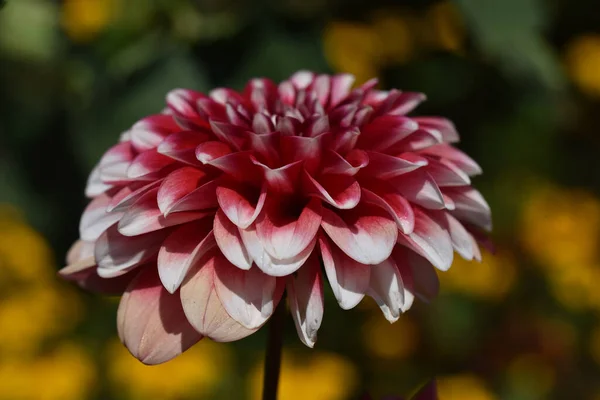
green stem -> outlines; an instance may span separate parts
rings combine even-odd
[[[277,307],[268,324],[269,326],[264,367],[263,394],[262,400],[276,400],[278,388],[281,363],[281,355],[282,351],[285,310],[285,298],[282,298]]]

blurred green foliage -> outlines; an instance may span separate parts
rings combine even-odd
[[[0,214],[0,281],[0,326],[4,317],[21,333],[14,313],[30,314],[35,304],[17,302],[14,278],[1,271],[58,268],[77,231],[87,173],[106,149],[140,117],[161,110],[167,90],[181,86],[205,92],[216,86],[241,87],[247,79],[262,75],[279,81],[299,69],[353,73],[362,80],[378,74],[382,87],[426,92],[429,100],[418,112],[448,116],[455,122],[463,138],[460,146],[481,164],[486,173],[475,181],[493,207],[498,255],[486,254],[483,265],[459,263],[442,277],[443,295],[431,305],[419,304],[396,324],[381,326],[382,319],[370,305],[344,313],[329,296],[316,350],[303,349],[288,320],[282,399],[346,399],[368,390],[374,394],[405,394],[431,376],[439,376],[442,399],[479,400],[600,399],[600,299],[594,286],[600,276],[600,157],[600,17],[596,0],[459,0],[453,1],[327,0],[11,0],[0,5],[0,203],[11,206]],[[223,345],[205,344],[160,372],[149,372],[131,361],[115,341],[115,302],[79,292],[70,293],[73,299],[57,308],[78,309],[67,328],[49,332],[38,351],[12,359],[0,348],[0,399],[127,399],[256,398],[264,331],[238,343]],[[32,382],[15,378],[14,369],[38,371],[31,380],[61,366],[83,370],[79,387],[48,377],[46,394],[19,391]],[[55,258],[23,260],[13,254],[42,253],[49,245]],[[26,284],[37,291],[39,271]],[[15,333],[13,341],[32,340]],[[179,376],[169,384],[162,377]]]

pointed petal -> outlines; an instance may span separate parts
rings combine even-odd
[[[245,271],[234,266],[223,257],[216,259],[215,274],[216,278],[215,283],[216,291],[229,315],[247,329],[254,329],[259,327],[269,319],[280,299],[283,292],[283,285],[278,285],[277,278],[264,274],[260,269],[255,268]]]
[[[336,106],[340,103],[349,95],[350,91],[355,79],[353,75],[347,74],[337,74],[332,77],[331,84],[331,91],[330,96],[329,107],[332,108]]]
[[[426,160],[415,162],[405,159],[400,156],[392,156],[376,152],[368,151],[369,165],[360,172],[366,177],[374,177],[383,180],[388,180],[415,170],[424,166],[427,165]]]
[[[412,273],[414,293],[420,300],[427,302],[431,301],[439,294],[440,284],[436,270],[432,264],[426,259],[411,251],[408,251],[407,257]]]
[[[261,212],[265,202],[267,194],[267,188],[264,184],[259,192],[254,188],[238,184],[236,185],[230,185],[222,184],[216,188],[216,196],[220,208],[234,225],[244,230],[253,223]]]
[[[248,183],[257,183],[261,182],[262,171],[251,161],[251,152],[236,152],[206,162],[206,164],[215,167],[229,176],[238,181]]]
[[[388,321],[394,322],[399,318],[401,309],[404,302],[404,290],[401,275],[395,263],[391,257],[383,262],[370,267],[370,283],[368,293],[377,303]]]
[[[318,256],[314,253],[309,258],[303,267],[298,272],[295,276],[289,276],[287,284],[287,290],[291,313],[299,336],[303,343],[309,347],[313,348],[317,338],[317,333],[322,321],[324,309],[323,286]]]
[[[322,227],[335,244],[354,260],[364,264],[379,264],[389,257],[395,244],[398,234],[398,229],[395,221],[382,210],[372,205],[361,204],[351,210],[338,210],[337,212],[324,208],[322,212]]]
[[[197,160],[204,164],[209,162],[232,153],[231,148],[226,144],[222,142],[218,141],[206,141],[199,144],[195,149],[195,156]]]
[[[150,190],[160,185],[164,180],[160,179],[147,184],[143,183],[134,183],[127,186],[120,190],[112,199],[107,207],[107,211],[112,212],[119,212],[124,211],[133,204],[143,195]]]
[[[175,160],[181,161],[187,164],[196,165],[200,164],[197,159],[195,153],[197,147],[202,143],[208,140],[209,136],[205,133],[196,131],[184,131],[170,134],[158,145],[157,150],[158,153],[169,157]]]
[[[362,187],[362,199],[366,202],[378,206],[387,212],[395,220],[398,227],[403,233],[408,234],[412,232],[414,228],[415,219],[413,210],[408,201],[400,195],[391,191],[382,190],[377,193]]]
[[[193,222],[184,225],[178,228],[165,239],[159,251],[157,261],[158,273],[161,281],[166,290],[170,293],[174,293],[180,286],[190,268],[196,261],[210,250],[216,246],[215,238],[212,232],[212,225],[209,219],[201,221]]]
[[[316,199],[312,199],[303,207],[298,215],[294,209],[284,202],[280,202],[272,197],[269,197],[266,202],[263,211],[256,222],[256,230],[258,237],[262,244],[264,249],[274,258],[279,259],[288,259],[296,257],[313,242],[321,224],[321,212],[322,208],[320,200]]]
[[[180,130],[180,129],[171,115],[157,114],[145,118],[133,125],[129,132],[131,143],[138,152],[142,152],[156,148],[164,139],[164,138],[170,134]]]
[[[308,171],[304,171],[303,176],[303,184],[306,192],[330,204],[339,209],[353,209],[360,201],[361,191],[360,186],[354,177],[346,175],[332,175],[334,174],[321,175],[318,180],[309,175]]]
[[[132,161],[127,170],[127,177],[131,179],[140,178],[155,173],[172,164],[176,161],[175,160],[162,154],[160,154],[155,150],[149,150],[139,154],[133,161]]]
[[[252,265],[252,260],[242,240],[237,226],[235,225],[227,218],[222,210],[218,210],[214,220],[213,230],[216,242],[223,255],[235,266],[244,270],[248,270]]]
[[[471,158],[461,151],[448,144],[440,144],[434,146],[428,147],[422,150],[421,153],[436,156],[450,161],[456,165],[462,170],[470,176],[478,175],[482,173],[481,167]]]
[[[391,183],[403,197],[414,203],[429,209],[441,209],[445,208],[444,198],[439,188],[433,178],[426,172],[422,170],[417,170],[412,172],[396,177]]]
[[[102,181],[100,167],[96,165],[93,169],[88,178],[86,185],[85,192],[85,196],[89,198],[95,197],[103,193],[112,188],[112,185],[106,183]]]
[[[92,200],[85,209],[81,218],[79,228],[81,238],[86,241],[94,241],[107,229],[118,221],[123,215],[123,213],[115,212],[111,213],[107,212],[107,208],[111,201],[111,197],[103,193]]]
[[[472,260],[477,252],[477,245],[475,240],[473,237],[461,223],[449,213],[441,211],[431,215],[436,222],[446,230],[450,236],[453,248],[458,253],[466,260]]]
[[[170,294],[163,288],[155,270],[147,268],[134,279],[121,299],[118,310],[117,323],[121,340],[132,354],[145,364],[151,365],[163,363],[177,356],[199,341],[202,337],[189,323],[184,315],[179,296]]]
[[[216,292],[215,283],[215,266],[219,264],[218,259],[223,257],[214,253],[201,258],[194,264],[182,286],[180,293],[183,309],[188,320],[197,331],[217,342],[227,342],[239,340],[253,333],[258,329],[247,329],[237,322],[228,314]]]
[[[275,169],[269,167],[259,162],[253,157],[251,157],[253,164],[257,166],[261,170],[263,178],[269,190],[275,193],[288,194],[293,193],[296,189],[298,178],[302,169],[303,162],[302,160],[291,163]]]
[[[449,120],[444,118],[438,117],[415,117],[413,119],[419,124],[420,129],[434,130],[438,131],[442,136],[444,142],[451,143],[459,141],[459,136],[455,127],[453,123]]]
[[[364,297],[369,285],[370,273],[370,266],[359,263],[349,257],[323,235],[319,236],[319,245],[324,266],[330,285],[337,300],[341,308],[347,310],[356,306]]]
[[[453,249],[451,240],[448,232],[421,210],[415,208],[415,227],[413,232],[408,235],[400,234],[397,242],[408,247],[427,259],[438,269],[445,271],[449,269],[453,260]]]
[[[190,193],[206,182],[210,179],[206,172],[197,168],[191,167],[183,167],[172,172],[164,179],[157,193],[157,201],[158,207],[163,214],[167,214],[176,203]]]
[[[427,172],[431,175],[439,187],[444,187],[463,186],[470,185],[471,181],[468,175],[457,166],[449,160],[441,159],[439,160],[429,159],[429,163],[426,168]]]
[[[401,116],[388,115],[384,115],[374,119],[361,130],[362,132],[358,140],[359,148],[366,149],[378,152],[387,152],[393,150],[399,142],[406,138],[418,129],[418,125],[413,119]]]
[[[221,142],[225,143],[235,150],[240,151],[244,148],[246,141],[246,136],[244,133],[245,129],[228,123],[219,121],[211,120],[210,123],[213,132]]]
[[[455,210],[452,211],[452,214],[459,219],[473,224],[487,231],[490,231],[492,227],[491,214],[490,207],[479,191],[469,187],[464,188],[449,188],[443,191],[455,202]]]
[[[324,174],[343,175],[354,176],[362,169],[366,167],[369,163],[369,158],[366,152],[359,150],[351,150],[344,159],[338,152],[331,151],[327,151],[327,156],[324,161],[322,172]]]
[[[320,136],[314,137],[290,136],[285,136],[281,137],[281,154],[284,161],[288,164],[294,163],[300,161],[304,162],[304,168],[310,172],[315,172],[319,165],[322,155],[322,151],[325,141],[329,135],[325,134],[321,134]]]

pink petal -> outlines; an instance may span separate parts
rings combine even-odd
[[[392,151],[400,141],[406,138],[418,129],[418,124],[410,118],[400,116],[388,115],[384,115],[374,119],[368,124],[362,128],[362,132],[358,142],[359,148],[380,152],[384,152]]]
[[[351,176],[355,175],[369,164],[369,158],[366,152],[359,150],[352,150],[347,154],[345,158],[333,151],[327,151],[327,155],[323,163],[322,172],[324,174],[346,175]]]
[[[296,189],[299,175],[302,170],[302,161],[298,161],[278,168],[273,169],[261,163],[252,157],[252,162],[262,170],[263,179],[266,183],[269,190],[275,193],[286,194],[292,194]]]
[[[361,172],[361,176],[369,178],[374,177],[383,180],[387,180],[411,172],[428,164],[426,162],[415,162],[405,159],[400,156],[392,156],[375,152],[369,151],[367,152],[369,163]]]
[[[321,225],[327,234],[340,249],[350,257],[361,263],[371,265],[381,263],[390,256],[398,235],[398,229],[395,221],[382,210],[372,205],[361,204],[351,210],[337,210],[337,212],[324,208],[322,212],[323,221]]]
[[[94,256],[94,242],[85,241],[81,240],[76,240],[70,248],[67,253],[66,260],[67,264],[72,264],[84,259]]]
[[[157,264],[159,276],[162,283],[169,293],[173,293],[178,289],[190,268],[196,261],[214,247],[216,246],[215,238],[212,232],[212,225],[211,220],[206,220],[189,223],[182,226],[177,229],[166,238],[162,245],[158,254]]]
[[[293,204],[289,204],[270,197],[266,201],[264,209],[256,221],[256,233],[264,248],[274,259],[288,259],[296,257],[313,242],[321,224],[321,202],[314,198],[299,211]]]
[[[388,112],[389,115],[405,115],[409,113],[413,110],[422,102],[426,99],[425,95],[421,93],[411,92],[403,92],[397,97],[390,108]]]
[[[161,244],[168,234],[168,230],[158,231],[143,235],[132,237],[125,236],[119,233],[115,225],[103,233],[96,242],[94,254],[98,267],[98,274],[103,277],[111,277],[122,275],[124,271],[128,270],[147,261],[158,253]]]
[[[401,245],[396,245],[391,257],[399,271],[402,282],[403,290],[403,303],[400,309],[401,312],[406,312],[411,308],[415,298],[415,288],[412,270],[410,264],[410,255],[418,256],[412,251]]]
[[[439,187],[465,186],[471,184],[469,176],[458,167],[450,161],[444,159],[436,160],[430,159],[427,167],[426,168],[427,172],[433,177]]]
[[[195,149],[195,158],[205,165],[211,161],[227,155],[232,152],[230,147],[226,144],[222,142],[218,141],[207,141],[199,144]]]
[[[466,260],[472,260],[478,251],[478,247],[474,238],[461,223],[448,212],[437,212],[431,216],[449,233],[453,248],[458,253]]]
[[[138,178],[155,173],[172,164],[176,161],[175,160],[162,154],[157,153],[156,150],[148,150],[138,155],[132,162],[127,170],[127,177],[133,179]]]
[[[321,199],[339,209],[351,209],[357,206],[360,201],[361,192],[360,186],[354,177],[346,175],[332,175],[334,174],[321,175],[318,180],[309,175],[305,170],[303,176],[303,183],[306,193]]]
[[[137,270],[132,271],[113,278],[103,278],[98,275],[94,257],[92,256],[85,259],[82,259],[72,264],[70,264],[58,271],[60,276],[67,280],[75,282],[84,289],[89,291],[109,295],[122,295],[131,282],[138,274]]]
[[[418,129],[407,137],[398,143],[394,149],[397,152],[404,152],[421,151],[431,146],[434,146],[443,143],[443,139],[441,133],[435,130],[430,130]]]
[[[215,167],[229,176],[238,181],[258,185],[261,181],[262,172],[254,163],[251,159],[252,153],[250,152],[238,152],[226,155],[207,162],[205,164]]]
[[[281,152],[283,160],[288,164],[303,161],[305,169],[313,173],[319,166],[323,147],[323,141],[330,135],[325,134],[315,137],[289,136],[283,136],[281,139]]]
[[[212,120],[209,122],[213,132],[221,142],[225,143],[235,150],[240,151],[243,149],[247,140],[244,133],[245,129],[228,123]]]
[[[268,133],[260,135],[250,132],[246,132],[249,144],[249,148],[255,151],[255,154],[261,163],[269,165],[280,165],[279,145],[281,134],[278,132]]]
[[[173,205],[204,183],[209,180],[209,176],[205,171],[192,167],[183,167],[172,172],[164,179],[157,193],[157,203],[160,210],[163,214],[168,214]]]
[[[395,322],[399,318],[401,309],[404,302],[404,290],[401,275],[395,263],[390,257],[388,259],[376,265],[370,266],[370,274],[368,294],[376,301],[387,320],[391,322]]]
[[[463,188],[448,188],[444,190],[444,193],[450,197],[455,202],[455,210],[452,211],[452,214],[459,219],[473,224],[485,230],[490,231],[492,227],[491,215],[491,211],[489,206],[481,194],[481,193],[474,189],[469,187]]]
[[[273,122],[269,116],[262,112],[255,114],[252,120],[252,129],[256,136],[260,136],[267,135],[273,132],[275,129]]]
[[[300,252],[297,256],[287,259],[278,259],[270,255],[265,249],[257,234],[255,225],[252,225],[246,229],[239,229],[241,237],[250,257],[263,272],[269,275],[278,277],[288,275],[299,269],[305,262],[313,251],[316,239],[311,242],[306,249]]]
[[[449,160],[470,176],[478,175],[482,173],[481,167],[471,158],[461,151],[447,144],[441,144],[425,148],[421,152],[425,154],[437,156],[444,159]]]
[[[415,170],[415,171],[396,177],[391,183],[401,195],[411,202],[429,209],[441,209],[445,208],[444,199],[440,190],[433,178],[426,172],[422,170]]]
[[[139,198],[125,213],[119,222],[118,227],[120,233],[126,236],[135,236],[163,229],[167,227],[181,224],[202,218],[214,213],[210,211],[188,212],[178,212],[170,214],[165,217],[158,207],[157,200],[157,194],[159,189],[156,188],[149,191]]]
[[[442,136],[444,142],[448,143],[459,142],[459,136],[455,127],[453,123],[449,120],[444,118],[438,117],[414,117],[413,119],[418,123],[420,128],[430,130],[435,130],[439,132]]]
[[[183,131],[169,135],[161,142],[157,148],[157,152],[176,160],[193,165],[200,165],[195,154],[196,148],[202,143],[208,140],[209,136],[204,133],[196,131]]]
[[[217,259],[215,267],[215,285],[217,293],[229,315],[247,329],[254,329],[260,327],[269,319],[280,299],[283,292],[283,285],[277,284],[277,278],[265,274],[256,267],[246,271],[238,268],[228,262],[224,257]]]
[[[252,224],[261,212],[265,202],[267,194],[267,188],[264,184],[259,192],[254,188],[241,185],[219,185],[216,190],[216,195],[219,206],[232,223],[242,229],[246,228]]]
[[[235,225],[227,218],[222,210],[218,210],[214,220],[213,230],[216,242],[221,252],[227,259],[230,262],[237,267],[246,270],[250,269],[252,265],[252,259],[248,253],[244,244],[237,226]]]
[[[112,212],[124,211],[138,200],[145,193],[161,184],[163,180],[159,179],[148,184],[138,182],[129,185],[120,190],[112,199],[107,208],[107,211]]]
[[[332,108],[336,106],[341,102],[349,95],[350,91],[355,79],[353,75],[347,74],[339,74],[333,76],[331,80],[331,88],[329,106]]]
[[[449,269],[453,260],[453,249],[451,240],[448,232],[421,210],[415,208],[415,227],[413,232],[408,235],[400,234],[398,237],[398,243],[409,247],[422,256],[426,258],[438,269],[445,271]]]
[[[182,286],[180,292],[182,306],[188,320],[197,331],[217,342],[227,342],[239,340],[253,333],[258,329],[247,329],[237,322],[228,314],[216,292],[215,275],[215,268],[222,263],[222,256],[214,254],[204,257],[194,264]]]
[[[370,266],[359,263],[349,257],[336,246],[331,244],[325,236],[321,235],[319,238],[320,251],[324,266],[330,285],[339,304],[342,309],[350,309],[356,306],[363,298],[369,286],[370,272]]]
[[[143,152],[149,150],[154,149],[163,141],[165,137],[180,130],[180,129],[171,115],[157,114],[145,118],[134,124],[130,131],[130,139],[132,144],[138,152]]]
[[[296,328],[298,334],[303,343],[309,347],[313,348],[317,338],[317,333],[322,321],[324,309],[323,286],[318,256],[314,253],[308,259],[303,268],[301,268],[295,276],[289,276],[287,284],[287,291],[289,298],[290,309]]]
[[[115,212],[111,213],[107,212],[107,208],[111,201],[111,197],[105,194],[101,194],[92,200],[85,209],[81,218],[79,228],[81,238],[86,241],[94,241],[107,229],[118,221],[123,215],[123,213]]]
[[[195,106],[198,100],[207,97],[201,93],[187,89],[174,89],[169,92],[166,99],[168,106],[172,110],[178,115],[188,119],[197,119],[198,115],[198,111]]]
[[[186,318],[178,295],[169,294],[162,286],[155,270],[148,268],[140,273],[131,283],[120,302],[117,317],[117,322],[119,334],[123,343],[133,355],[145,364],[151,365],[163,363],[177,356],[203,338],[189,323]]]
[[[89,176],[86,184],[85,193],[85,197],[92,198],[101,194],[107,191],[114,186],[103,182],[101,178],[101,174],[100,167],[96,166],[92,171]]]
[[[314,73],[308,71],[299,71],[292,75],[289,81],[293,84],[296,89],[304,89],[308,87],[312,82],[314,78]]]
[[[359,138],[361,134],[360,130],[356,126],[351,128],[343,129],[337,132],[333,140],[333,143],[330,149],[344,155],[354,149],[357,144]]]
[[[403,233],[408,234],[412,232],[414,228],[414,212],[408,201],[400,195],[390,190],[381,189],[376,193],[368,189],[362,188],[362,199],[366,202],[378,206],[387,212],[395,220],[398,227]]]
[[[111,164],[122,163],[127,163],[131,162],[134,158],[136,154],[130,142],[126,141],[113,146],[108,150],[104,154],[100,160],[99,166],[104,167]]]

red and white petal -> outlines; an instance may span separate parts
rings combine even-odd
[[[415,227],[413,232],[408,235],[400,234],[397,242],[410,248],[427,259],[438,269],[445,271],[449,269],[453,260],[453,246],[449,235],[447,231],[425,213],[419,209],[415,209]]]
[[[99,166],[102,167],[113,164],[120,163],[127,163],[131,162],[134,158],[136,153],[135,152],[132,145],[129,141],[125,141],[115,145],[105,152],[101,159],[100,158]]]
[[[149,259],[157,254],[163,241],[169,233],[168,230],[153,232],[148,234],[131,237],[125,236],[119,233],[115,225],[103,233],[96,242],[94,253],[95,259],[98,266],[98,274],[103,277],[113,277],[121,275],[126,271],[149,260]]]
[[[192,192],[200,186],[210,180],[209,176],[205,171],[192,167],[183,167],[172,172],[164,179],[157,193],[157,201],[158,207],[163,214],[168,214],[174,205],[183,198]]]
[[[370,272],[370,266],[359,263],[349,257],[335,245],[329,242],[327,238],[322,235],[319,238],[319,243],[321,255],[328,280],[335,296],[341,308],[347,310],[356,306],[363,298],[369,286]]]
[[[366,167],[369,163],[369,158],[366,152],[359,150],[352,150],[347,154],[345,158],[335,151],[327,151],[325,159],[323,162],[322,173],[324,174],[343,175],[354,176],[362,169]]]
[[[329,107],[332,108],[336,106],[340,103],[349,95],[350,91],[355,79],[353,75],[347,74],[337,74],[332,77],[331,82],[331,86],[329,103]]]
[[[444,211],[432,214],[432,217],[449,233],[454,250],[466,260],[472,260],[478,251],[478,247],[474,238],[460,222],[449,213]]]
[[[466,186],[471,184],[469,176],[451,161],[443,159],[435,160],[430,158],[428,166],[426,168],[427,172],[433,177],[439,187],[445,187]]]
[[[191,325],[199,332],[217,342],[229,342],[239,340],[255,332],[259,328],[247,329],[232,318],[227,312],[216,291],[215,269],[223,258],[217,252],[202,258],[193,265],[181,287],[180,294],[182,306],[186,316]]]
[[[104,182],[101,178],[101,174],[100,167],[96,166],[92,171],[89,176],[86,184],[85,193],[85,197],[92,198],[101,194],[107,191],[113,187],[113,186]]]
[[[351,209],[357,206],[360,201],[361,194],[360,185],[354,177],[346,175],[337,175],[331,174],[321,175],[318,180],[314,178],[305,170],[303,174],[303,185],[307,194],[315,196],[339,209]]]
[[[360,148],[380,152],[389,152],[393,151],[398,143],[413,133],[418,129],[418,124],[410,118],[400,116],[384,115],[374,119],[368,124],[362,128],[362,133],[358,140],[358,144]]]
[[[251,159],[253,164],[257,166],[260,170],[263,178],[268,188],[268,190],[274,193],[285,194],[290,194],[295,192],[298,184],[300,174],[302,170],[303,161],[302,160],[291,163],[278,168],[271,168],[265,164],[261,163],[252,156]]]
[[[246,270],[250,269],[253,261],[248,252],[242,240],[238,227],[231,222],[225,215],[223,210],[218,210],[214,220],[213,229],[216,242],[221,252],[227,259],[230,262],[237,267]]]
[[[173,293],[178,289],[192,265],[201,257],[217,245],[212,230],[212,224],[210,219],[186,224],[178,228],[165,239],[158,253],[157,264],[159,276],[162,283],[165,288],[169,293]]]
[[[375,206],[366,204],[360,204],[352,210],[337,210],[337,212],[324,208],[322,212],[322,227],[335,244],[349,256],[360,263],[372,265],[381,263],[390,256],[398,235],[398,229],[396,223],[386,212]]]
[[[196,131],[183,131],[169,135],[158,145],[157,150],[158,153],[179,161],[192,165],[200,165],[196,157],[196,148],[202,143],[208,140],[209,136],[205,133]]]
[[[400,309],[402,313],[409,310],[414,302],[415,297],[414,293],[415,293],[413,273],[410,264],[408,255],[414,255],[417,257],[414,252],[403,246],[397,245],[392,253],[391,257],[399,271],[402,280],[403,290],[403,303]]]
[[[127,177],[131,179],[141,178],[143,177],[160,171],[164,168],[174,163],[176,161],[169,157],[159,153],[155,150],[149,150],[139,154],[133,161],[132,161],[127,170]]]
[[[320,200],[316,199],[312,199],[304,206],[299,214],[289,205],[284,202],[279,201],[275,198],[269,197],[266,202],[263,211],[258,218],[255,225],[257,235],[262,244],[263,248],[275,259],[288,259],[296,257],[313,242],[321,223],[321,214],[322,206]]]
[[[441,209],[445,208],[444,198],[434,179],[426,172],[422,170],[415,170],[415,171],[396,177],[391,183],[401,195],[411,202],[429,209]]]
[[[162,183],[163,179],[159,179],[150,183],[142,182],[137,182],[130,184],[117,192],[107,207],[107,211],[112,212],[117,212],[124,211],[133,204],[143,195],[150,190],[157,187]]]
[[[257,266],[266,274],[277,277],[286,276],[295,272],[304,264],[312,252],[316,242],[315,238],[307,247],[294,257],[286,259],[278,259],[272,256],[267,252],[258,236],[255,225],[252,225],[246,229],[239,229],[240,235],[249,255]]]
[[[368,189],[362,188],[362,199],[366,202],[377,206],[388,212],[394,219],[400,230],[405,234],[409,234],[414,230],[415,219],[413,210],[409,202],[405,198],[398,194],[391,191],[381,190],[376,193]]]
[[[444,190],[444,193],[450,197],[455,202],[455,208],[451,213],[460,220],[468,222],[485,230],[490,231],[492,227],[491,212],[489,205],[483,197],[480,192],[470,187],[463,188],[448,188]]]
[[[403,92],[396,98],[391,108],[387,113],[389,115],[405,115],[409,113],[413,110],[422,102],[427,98],[424,94],[415,92]]]
[[[253,162],[251,159],[252,152],[236,152],[219,157],[205,163],[206,164],[216,168],[238,181],[248,183],[257,183],[261,182],[262,172]]]
[[[205,164],[211,161],[227,155],[232,152],[230,147],[226,144],[222,142],[218,141],[207,141],[199,144],[195,149],[195,158],[202,163]]]
[[[434,146],[428,147],[422,150],[421,153],[436,156],[450,161],[456,165],[462,170],[470,176],[478,175],[482,173],[481,167],[471,158],[461,151],[448,144],[440,144]]]
[[[371,151],[367,152],[369,163],[361,172],[361,175],[372,179],[373,177],[383,180],[388,180],[415,170],[427,165],[427,161],[423,158],[416,160],[404,158],[402,155],[398,156],[393,156]]]
[[[444,142],[448,143],[459,142],[459,136],[455,127],[453,123],[449,120],[444,118],[438,117],[414,117],[413,119],[418,123],[420,128],[430,130],[435,130],[441,133]]]
[[[370,274],[368,294],[376,301],[383,313],[386,319],[391,322],[395,322],[399,318],[401,309],[404,303],[404,289],[400,273],[395,263],[392,258],[388,259],[376,265],[370,266]]]
[[[139,152],[155,149],[164,139],[167,136],[180,130],[179,127],[171,115],[157,114],[145,118],[133,125],[129,132],[131,142],[135,149]]]
[[[85,241],[94,241],[107,229],[118,221],[123,215],[123,213],[117,212],[107,213],[107,208],[111,201],[111,197],[104,193],[103,193],[93,199],[88,205],[84,211],[80,221],[79,230],[81,239]]]
[[[419,129],[397,144],[396,148],[402,152],[413,152],[420,151],[431,146],[434,146],[443,143],[443,139],[441,133],[435,130],[429,130]]]
[[[267,188],[264,184],[260,191],[248,186],[240,185],[227,185],[223,184],[216,188],[216,197],[220,208],[234,225],[244,230],[253,223],[261,212],[265,202],[267,194]]]
[[[277,278],[264,274],[259,268],[252,268],[246,271],[238,268],[222,257],[217,259],[217,264],[215,268],[215,284],[217,293],[229,315],[247,329],[254,329],[259,327],[269,319],[281,298],[283,291],[283,285],[278,283]]]
[[[200,219],[213,213],[200,211],[196,212],[179,212],[170,214],[165,217],[158,207],[156,197],[159,189],[156,188],[149,191],[142,196],[127,210],[118,224],[118,228],[120,233],[126,236],[135,236],[163,229],[170,226],[173,226]]]
[[[178,295],[169,294],[162,286],[155,270],[148,268],[140,273],[131,283],[120,302],[117,317],[117,323],[119,335],[123,343],[133,355],[145,364],[151,365],[163,363],[177,356],[203,338],[190,324],[186,318]]]
[[[288,278],[287,285],[287,290],[291,313],[299,336],[303,343],[309,347],[313,348],[317,338],[317,333],[323,319],[324,307],[323,286],[319,259],[315,252],[307,261],[304,266],[295,275]]]
[[[245,130],[244,128],[233,125],[226,122],[211,120],[210,123],[213,132],[221,142],[225,143],[235,150],[240,151],[243,149],[247,141],[246,135],[244,134]]]
[[[290,164],[300,161],[304,162],[304,168],[311,173],[315,172],[319,166],[322,155],[323,146],[325,141],[329,135],[324,134],[314,137],[292,136],[282,136],[280,142],[282,158],[286,164]]]
[[[440,284],[436,270],[432,264],[429,261],[413,252],[408,252],[407,257],[412,274],[414,293],[420,300],[427,302],[431,301],[439,294]]]

